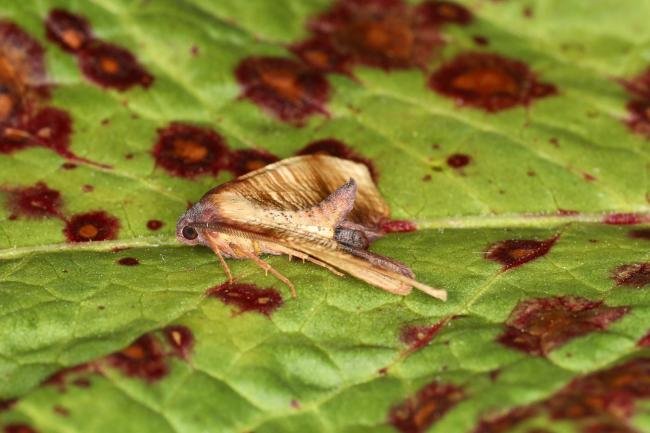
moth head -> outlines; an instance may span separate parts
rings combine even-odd
[[[203,202],[199,202],[186,211],[179,219],[176,226],[176,237],[179,242],[189,245],[195,245],[199,244],[206,245],[207,243],[204,235],[204,231],[207,227],[210,220],[213,219],[214,213],[212,207],[204,204]]]

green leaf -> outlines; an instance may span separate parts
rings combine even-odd
[[[244,59],[262,55],[299,61],[287,48],[313,36],[315,18],[336,6],[325,0],[107,1],[27,0],[3,4],[0,19],[14,23],[44,48],[45,74],[39,74],[24,39],[0,33],[0,57],[0,215],[0,425],[8,432],[94,432],[421,432],[577,432],[650,430],[650,361],[642,339],[648,333],[650,272],[647,223],[650,219],[648,116],[633,120],[631,100],[650,106],[650,93],[638,77],[648,66],[648,2],[585,1],[462,1],[474,18],[465,25],[444,23],[429,57],[403,67],[373,67],[365,44],[344,73],[321,74],[330,87],[322,112],[287,123],[243,96],[235,71]],[[254,148],[285,159],[316,140],[335,139],[347,144],[348,157],[369,161],[379,174],[378,185],[396,219],[415,222],[417,232],[387,234],[370,249],[409,264],[422,282],[449,290],[446,304],[418,292],[401,298],[349,277],[339,277],[313,265],[275,257],[264,258],[294,283],[299,295],[293,300],[285,286],[247,261],[228,260],[237,282],[280,291],[284,302],[267,315],[241,309],[206,293],[226,280],[215,255],[206,248],[183,246],[175,240],[175,220],[210,188],[233,178],[226,166],[186,179],[155,160],[155,143],[172,123],[214,129],[231,151]],[[489,69],[460,81],[527,93],[536,85],[553,85],[557,92],[489,112],[470,102],[464,106],[427,85],[433,74],[463,53],[479,51],[524,63],[531,73],[520,82],[503,84]],[[121,89],[101,87],[82,72],[79,65],[99,40],[130,50],[144,71],[136,82]],[[46,35],[45,19],[57,6],[87,19],[94,39],[68,53]],[[51,150],[57,129],[29,127],[39,109],[48,107],[67,111],[72,121],[69,152]],[[417,0],[396,12],[383,0],[378,10],[396,20],[397,30],[387,40],[399,54],[401,31],[415,29]],[[76,215],[104,211],[108,231],[78,219]],[[88,235],[107,238],[96,242],[68,242],[65,230]],[[363,41],[365,27],[353,27],[341,40]],[[17,100],[28,121],[6,112]],[[51,85],[49,98],[36,91],[43,84]],[[184,147],[187,158],[204,158]]]

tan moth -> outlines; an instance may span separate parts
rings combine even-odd
[[[327,155],[306,155],[286,159],[246,174],[210,190],[199,201],[180,217],[176,229],[177,240],[189,245],[201,244],[210,247],[218,257],[230,281],[234,280],[225,258],[249,259],[287,285],[295,297],[295,287],[287,278],[258,256],[262,254],[285,255],[302,259],[323,267],[338,275],[347,273],[372,285],[398,295],[408,295],[413,287],[441,300],[446,300],[447,293],[416,281],[413,273],[409,267],[395,260],[368,251],[369,243],[381,236],[377,226],[389,217],[389,208],[377,189],[365,165]]]

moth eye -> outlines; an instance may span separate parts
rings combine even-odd
[[[182,236],[188,240],[193,240],[197,238],[198,234],[196,230],[192,227],[189,226],[185,226],[182,230]]]

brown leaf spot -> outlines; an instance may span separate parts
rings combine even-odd
[[[417,6],[415,12],[420,23],[426,23],[427,26],[437,26],[445,24],[455,24],[463,26],[469,24],[473,18],[471,12],[461,5],[450,1],[440,0],[430,0],[422,3]]]
[[[606,215],[603,219],[603,223],[613,225],[633,225],[648,222],[650,221],[650,215],[645,214],[631,213],[614,213]]]
[[[118,260],[117,263],[124,266],[136,266],[140,263],[138,259],[133,257],[125,257]]]
[[[322,46],[327,46],[327,59],[335,59],[335,72],[347,71],[349,64],[360,64],[387,70],[426,66],[433,57],[437,47],[443,45],[436,20],[440,18],[438,2],[431,2],[419,7],[408,6],[401,0],[339,0],[327,11],[311,20],[310,27],[314,35],[311,44],[315,40]]]
[[[634,413],[634,400],[650,398],[650,358],[637,358],[622,364],[584,376],[577,378],[545,402],[545,405],[554,419],[582,419],[607,415],[617,419],[627,419]]]
[[[19,399],[16,398],[12,399],[0,400],[0,413],[11,409],[14,407],[18,400]]]
[[[229,169],[235,176],[239,176],[263,167],[280,159],[272,154],[264,150],[254,149],[241,149],[231,152]]]
[[[317,154],[328,155],[357,162],[366,165],[375,183],[378,180],[379,174],[375,166],[371,160],[363,156],[346,144],[336,139],[330,138],[326,138],[311,142],[297,152],[296,155],[304,155]]]
[[[120,91],[125,91],[137,85],[147,88],[153,83],[154,77],[140,64],[132,53],[125,48],[98,40],[94,40],[78,54],[79,64],[82,71],[87,78],[98,85]]]
[[[627,104],[627,108],[629,115],[626,121],[629,128],[634,132],[650,139],[650,67],[643,72],[633,78],[626,80],[621,80],[621,83],[632,97]]]
[[[172,175],[180,177],[191,178],[206,174],[217,175],[219,171],[228,167],[229,153],[225,140],[215,130],[181,123],[172,123],[166,127],[158,130],[158,138],[152,150],[157,166],[161,167]]]
[[[398,430],[403,433],[422,433],[426,431],[448,411],[453,408],[456,404],[465,398],[463,390],[455,385],[433,381],[422,388],[413,396],[408,398],[401,403],[391,408],[388,417],[389,422]]]
[[[121,351],[113,353],[106,358],[109,364],[122,371],[126,376],[139,378],[148,382],[155,382],[165,376],[168,372],[168,367],[164,352],[159,339],[152,334],[145,334]]]
[[[316,70],[326,73],[338,73],[347,75],[351,75],[352,58],[348,55],[338,50],[330,39],[325,37],[314,37],[290,46],[290,50],[307,65]]]
[[[29,218],[62,217],[60,208],[62,204],[61,195],[59,191],[49,188],[44,182],[38,182],[32,186],[12,188],[8,188],[8,197],[7,204],[14,217],[20,216]]]
[[[518,105],[527,106],[535,99],[546,97],[557,93],[555,86],[551,84],[539,82],[536,76],[525,63],[495,54],[476,52],[467,52],[459,55],[448,63],[442,66],[432,74],[429,80],[429,86],[438,93],[454,99],[459,105],[465,105],[483,109],[488,112],[494,112],[504,110]]]
[[[9,424],[4,427],[4,432],[7,433],[38,433],[37,430],[26,424],[18,423],[11,423],[13,424]]]
[[[242,313],[250,311],[254,311],[263,315],[269,316],[283,304],[283,300],[281,294],[272,288],[262,289],[252,284],[230,283],[225,283],[207,290],[206,295],[210,297],[214,297],[221,300],[225,305],[232,305],[238,308],[238,313]]]
[[[69,242],[83,242],[109,240],[116,239],[120,224],[118,219],[103,211],[95,211],[91,212],[73,215],[67,222],[64,232]]]
[[[448,166],[455,169],[459,169],[464,167],[468,165],[473,159],[468,155],[460,153],[456,153],[449,156],[446,161]]]
[[[641,263],[627,264],[616,267],[612,274],[612,278],[618,286],[622,286],[622,285],[639,288],[643,287],[650,283],[650,262],[645,262]]]
[[[400,339],[401,341],[409,346],[409,350],[413,351],[418,350],[428,345],[441,329],[447,322],[447,320],[442,320],[434,324],[421,326],[413,325],[404,327],[401,332]]]
[[[641,229],[637,230],[633,230],[629,232],[629,236],[632,238],[648,240],[650,240],[650,229]]]
[[[473,432],[474,433],[505,433],[511,431],[515,426],[537,414],[537,408],[533,406],[521,406],[510,410],[504,413],[486,416],[480,419],[479,423]]]
[[[293,60],[276,57],[249,57],[242,60],[235,70],[235,76],[242,89],[242,96],[259,106],[280,120],[286,122],[301,124],[310,116],[318,113],[328,115],[324,105],[329,101],[330,87],[325,77],[319,72]]]
[[[520,239],[499,241],[489,246],[485,253],[485,258],[502,264],[502,270],[506,270],[520,266],[530,261],[534,260],[547,254],[558,238],[559,237],[555,236],[545,240],[524,240]]]
[[[593,332],[603,330],[629,312],[630,307],[611,307],[604,305],[602,301],[592,301],[584,298],[565,296],[561,297],[542,298],[527,300],[520,302],[511,313],[506,323],[506,327],[502,335],[498,337],[498,341],[503,345],[538,356],[544,356],[573,339]]]
[[[59,405],[55,405],[52,409],[56,414],[64,417],[68,417],[70,415],[70,411],[66,408],[63,406]]]
[[[47,37],[53,42],[60,46],[64,50],[72,53],[77,52],[86,46],[93,38],[90,26],[88,22],[84,17],[72,13],[63,9],[54,9],[51,10],[45,23]]]
[[[167,326],[163,331],[168,343],[169,343],[177,357],[187,360],[194,347],[194,335],[188,327],[181,325]]]
[[[163,227],[163,222],[159,220],[154,219],[147,221],[146,225],[148,229],[152,231],[156,231]]]

